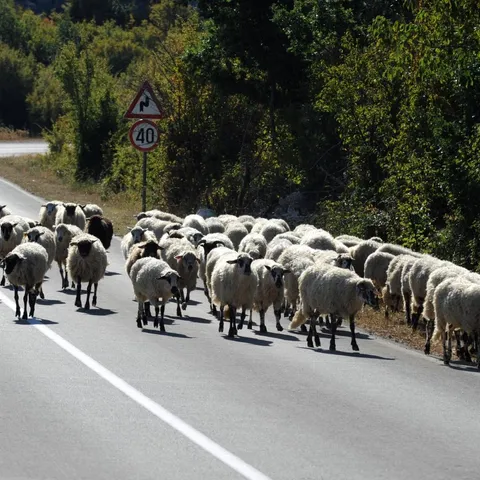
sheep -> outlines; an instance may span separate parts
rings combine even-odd
[[[166,227],[172,222],[165,220],[161,220],[155,217],[145,217],[137,221],[135,227],[140,227],[146,229],[153,232],[157,239],[160,240],[164,234]]]
[[[292,232],[288,231],[275,236],[268,244],[268,246],[273,245],[277,242],[278,242],[285,239],[289,241],[292,244],[299,244],[301,239],[296,235]]]
[[[92,301],[92,305],[96,307],[97,301],[97,293],[98,283],[104,276],[107,265],[107,254],[105,249],[99,240],[94,236],[87,233],[83,233],[74,237],[70,243],[67,260],[67,269],[71,278],[75,280],[77,284],[77,290],[75,303],[75,307],[82,308],[81,295],[81,282],[88,282],[87,291],[87,298],[84,307],[85,311],[90,309],[90,298],[92,283],[94,286],[94,292]]]
[[[351,344],[353,351],[359,351],[355,333],[355,316],[365,303],[376,309],[378,308],[378,300],[375,292],[375,288],[371,280],[362,278],[355,273],[351,271],[324,264],[316,264],[303,272],[299,279],[299,285],[301,304],[288,328],[292,330],[303,324],[310,317],[310,329],[307,338],[307,346],[313,348],[313,339],[316,346],[320,346],[320,339],[316,330],[316,313],[332,315],[330,349],[336,351],[335,336],[339,317],[350,318]]]
[[[403,301],[407,325],[412,325],[411,304],[412,293],[410,285],[410,271],[417,259],[418,258],[409,254],[409,258],[404,263],[402,267],[401,280],[401,284]]]
[[[121,244],[121,249],[125,260],[127,259],[130,251],[134,244],[135,244],[149,240],[157,241],[154,233],[145,228],[139,227],[130,228],[130,231],[126,233],[122,239]]]
[[[169,266],[178,272],[180,276],[178,285],[177,304],[177,316],[182,317],[180,306],[180,300],[182,303],[182,309],[185,310],[190,299],[190,294],[196,287],[196,282],[200,260],[197,256],[195,249],[187,239],[177,239],[177,241],[173,242],[162,251],[162,256]],[[183,293],[186,288],[186,295]]]
[[[268,244],[275,236],[285,232],[289,230],[284,224],[276,220],[270,220],[264,224],[261,229],[260,234],[264,236]]]
[[[214,268],[221,257],[226,254],[230,254],[235,251],[223,246],[218,246],[209,252],[206,257],[205,276],[205,293],[210,304],[211,309],[211,313],[215,315],[217,314],[217,310],[216,306],[213,301],[212,296],[212,289],[211,280]]]
[[[178,294],[178,289],[177,285],[180,278],[178,273],[174,270],[164,261],[158,258],[146,257],[138,260],[131,268],[130,275],[135,295],[138,302],[138,311],[136,320],[138,328],[142,328],[142,324],[147,325],[147,318],[149,315],[146,309],[146,303],[149,302],[155,306],[154,328],[160,327],[160,331],[165,332],[164,320],[165,304],[171,297]],[[161,307],[159,307],[159,298],[161,298]],[[159,311],[160,313],[160,322],[159,319]]]
[[[40,225],[48,228],[53,231],[55,224],[57,210],[58,206],[62,204],[63,202],[55,200],[54,201],[50,201],[42,205],[39,212],[39,221]]]
[[[337,246],[334,239],[331,234],[323,230],[317,230],[315,231],[311,231],[305,234],[300,241],[300,245],[306,245],[312,248],[320,250],[335,250]]]
[[[83,231],[78,227],[74,225],[61,223],[55,226],[55,241],[56,245],[55,252],[55,258],[54,258],[58,265],[62,281],[62,290],[69,287],[67,264],[68,250],[72,238],[83,233]],[[72,278],[72,288],[75,288],[75,284]]]
[[[93,215],[87,219],[87,222],[85,228],[85,232],[90,234],[98,238],[101,242],[106,251],[110,248],[113,235],[113,225],[111,220],[100,215]]]
[[[269,222],[272,222],[277,224],[281,226],[284,230],[284,232],[287,232],[291,230],[290,227],[287,222],[283,219],[277,218],[272,218],[274,219],[270,219]]]
[[[25,221],[26,221],[29,226],[29,228],[33,228],[37,226],[41,226],[39,221],[38,223],[38,221],[27,217],[23,217]]]
[[[235,215],[227,214],[222,214],[217,217],[219,221],[220,221],[224,224],[225,228],[227,228],[229,223],[236,222],[238,222],[237,218]]]
[[[250,223],[255,224],[256,221],[254,217],[250,215],[242,215],[237,218],[237,219],[240,223],[244,223],[246,222]]]
[[[138,213],[135,217],[138,221],[147,217],[152,218],[156,218],[163,221],[178,223],[183,224],[183,219],[173,214],[161,211],[161,210],[154,209],[149,211],[143,212]]]
[[[428,278],[432,272],[436,269],[447,265],[447,263],[438,259],[437,258],[425,255],[414,262],[409,272],[408,279],[410,290],[412,293],[411,308],[413,313],[411,317],[412,329],[417,330],[418,322],[422,314],[424,302],[426,295]]]
[[[187,239],[192,245],[196,247],[205,234],[198,230],[192,227],[183,227],[175,231],[177,232]]]
[[[435,313],[433,301],[435,292],[438,285],[448,278],[452,278],[466,275],[470,272],[466,269],[453,264],[448,264],[444,266],[436,269],[429,275],[426,287],[426,293],[424,305],[423,315],[427,322],[426,329],[426,340],[424,348],[424,352],[426,355],[430,355],[431,343],[435,321]]]
[[[473,333],[477,338],[480,331],[480,284],[471,282],[463,277],[454,277],[446,279],[439,284],[435,290],[433,303],[435,311],[435,330],[433,334],[432,341],[437,341],[442,339],[443,349],[443,360],[445,365],[448,365],[451,359],[452,352],[451,343],[451,333],[454,328],[460,328],[467,333]],[[477,368],[480,369],[480,345],[477,341]],[[471,359],[467,349],[466,353],[467,361]]]
[[[151,257],[157,258],[161,258],[161,252],[163,249],[154,238],[146,241],[134,244],[129,253],[129,255],[126,261],[125,267],[127,275],[130,276],[130,272],[133,266],[140,258]]]
[[[267,247],[267,243],[264,236],[260,234],[253,234],[249,233],[242,240],[239,245],[238,251],[248,253],[254,260],[257,259],[264,258],[266,253]]]
[[[353,259],[353,264],[355,271],[360,277],[364,277],[364,268],[365,262],[368,256],[377,250],[381,245],[377,242],[366,240],[350,248],[350,254]]]
[[[275,241],[275,239],[268,245],[265,257],[267,259],[277,261],[285,249],[293,245],[289,240],[285,239],[281,239],[280,241]]]
[[[258,281],[256,274],[252,272],[251,265],[253,260],[248,254],[244,253],[231,252],[221,256],[216,263],[212,273],[211,282],[211,286],[212,302],[220,307],[220,313],[219,332],[223,332],[224,324],[224,314],[230,318],[230,325],[228,337],[232,338],[238,334],[236,323],[236,314],[237,308],[241,307],[243,311],[240,324],[243,325],[244,317],[244,311],[252,308]]]
[[[55,235],[49,228],[41,226],[37,226],[28,230],[24,235],[23,243],[29,242],[38,244],[44,247],[47,253],[48,260],[47,261],[47,269],[50,269],[52,263],[55,258],[56,248]],[[42,286],[39,290],[40,299],[44,299],[45,298]]]
[[[271,260],[264,259],[254,260],[251,265],[252,271],[256,276],[258,280],[258,284],[253,301],[253,309],[259,312],[260,316],[260,324],[259,331],[265,333],[268,331],[265,325],[265,314],[269,306],[273,305],[277,331],[283,331],[280,321],[281,315],[281,309],[284,299],[284,291],[283,276],[290,273],[288,269],[284,269],[283,266]],[[248,329],[252,329],[253,323],[250,315],[250,320],[248,324]]]
[[[22,243],[9,252],[2,261],[2,265],[9,281],[14,286],[14,295],[16,306],[15,316],[20,319],[21,311],[19,303],[18,286],[24,286],[24,311],[22,319],[27,319],[27,298],[30,306],[29,316],[34,317],[36,300],[38,291],[41,287],[48,267],[48,257],[47,252],[43,246],[35,243]]]
[[[255,222],[250,232],[248,233],[261,233],[261,231],[263,227],[268,221],[267,219],[259,217],[255,219]]]
[[[12,213],[10,209],[8,209],[6,205],[0,205],[0,218],[3,218],[4,216],[11,215]]]
[[[335,240],[339,241],[345,245],[347,247],[352,247],[364,241],[364,240],[356,236],[348,235],[341,235],[336,237],[335,236]]]
[[[353,261],[352,257],[348,254],[344,253],[340,254],[335,251],[329,250],[318,250],[313,252],[313,256],[315,263],[324,263],[342,268],[349,269],[349,270],[353,269]]]
[[[9,253],[17,246],[20,245],[23,239],[23,235],[30,227],[23,217],[16,215],[7,215],[0,219],[0,260],[4,258]],[[5,273],[3,270],[2,278],[0,282],[0,286],[5,286]]]
[[[376,251],[367,257],[364,268],[364,277],[371,279],[376,288],[381,292],[385,285],[387,280],[387,271],[391,261],[396,257],[392,254]]]
[[[225,235],[227,235],[232,242],[236,250],[238,250],[240,243],[245,236],[249,233],[245,226],[241,223],[237,221],[237,222],[229,222],[225,231]]]
[[[406,254],[413,256],[420,257],[423,255],[410,249],[399,245],[393,244],[388,243],[382,244],[379,242],[374,242],[380,245],[379,246],[378,251],[388,253],[395,255]]]
[[[402,287],[402,271],[405,262],[416,258],[409,255],[402,254],[394,257],[391,261],[387,269],[385,286],[382,290],[382,298],[385,305],[385,317],[389,318],[389,310],[393,312],[398,312],[400,303],[403,298]]]
[[[80,209],[81,208],[85,215],[87,219],[92,216],[97,215],[103,217],[104,213],[102,208],[95,204],[79,204]]]
[[[57,206],[57,210],[55,218],[55,224],[57,225],[61,223],[68,224],[72,224],[77,226],[83,231],[85,228],[86,221],[86,217],[83,211],[77,204],[73,203],[63,203]]]
[[[225,227],[223,223],[216,217],[210,217],[205,220],[206,223],[209,231],[209,233],[222,233],[225,231]]]
[[[306,234],[309,232],[313,231],[317,231],[317,229],[315,226],[308,224],[301,224],[297,226],[296,226],[293,232],[296,235],[300,238],[301,238]]]
[[[370,237],[369,240],[377,242],[383,244],[383,239],[377,236],[372,236],[374,237]]]
[[[209,230],[204,218],[199,215],[193,214],[186,216],[183,222],[183,227],[190,227],[195,229],[200,232],[203,236],[209,233]]]

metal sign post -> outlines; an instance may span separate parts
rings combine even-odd
[[[146,211],[147,177],[147,153],[158,147],[159,132],[156,124],[149,119],[159,119],[164,118],[164,114],[161,108],[160,103],[156,97],[150,84],[146,80],[138,91],[126,113],[125,118],[138,118],[142,119],[132,125],[129,132],[129,138],[132,146],[138,150],[143,152],[142,177],[142,211]]]

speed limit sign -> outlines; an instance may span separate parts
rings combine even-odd
[[[135,122],[131,127],[129,133],[129,138],[132,145],[137,149],[143,152],[148,152],[154,150],[158,145],[159,133],[156,124],[146,119]]]

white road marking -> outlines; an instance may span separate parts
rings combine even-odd
[[[237,472],[244,477],[251,480],[271,480],[271,479],[224,448],[194,428],[136,389],[53,331],[45,325],[33,318],[29,318],[28,322],[44,335],[120,391],[164,422],[186,437],[194,443]],[[14,301],[7,297],[4,293],[0,291],[0,301],[15,312],[16,308]]]

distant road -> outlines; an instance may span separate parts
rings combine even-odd
[[[24,141],[0,141],[0,157],[6,157],[26,155],[37,154],[45,154],[48,150],[48,145],[46,141],[40,140],[26,140]]]

